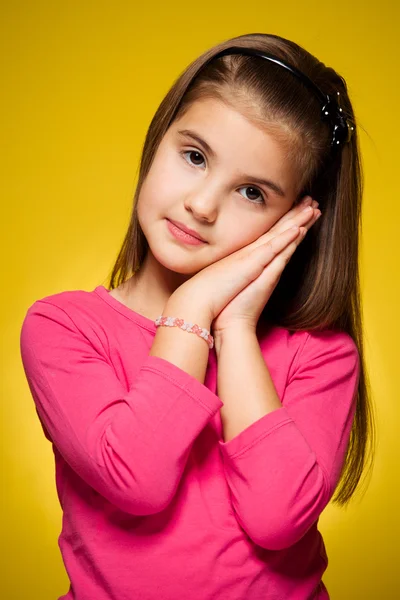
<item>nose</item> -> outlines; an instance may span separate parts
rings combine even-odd
[[[201,188],[187,196],[184,203],[185,209],[192,213],[195,218],[200,221],[210,222],[214,222],[218,213],[218,197],[221,195],[215,190],[211,190],[210,187],[202,186]]]

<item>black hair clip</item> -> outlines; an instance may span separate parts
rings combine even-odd
[[[326,103],[322,108],[322,119],[330,122],[332,129],[332,140],[331,142],[332,146],[337,146],[349,142],[355,129],[354,123],[344,117],[342,109],[339,102],[340,92],[337,90],[337,100],[334,96],[326,95]]]
[[[355,129],[355,124],[343,115],[343,111],[339,103],[340,92],[337,92],[337,99],[332,95],[323,93],[319,87],[307,76],[295,67],[276,57],[255,49],[242,47],[232,46],[221,51],[207,60],[203,67],[210,61],[225,55],[234,54],[240,54],[260,57],[276,64],[284,68],[290,72],[303,82],[318,98],[322,107],[321,112],[323,120],[328,121],[332,131],[331,146],[334,152],[350,141],[352,135]]]

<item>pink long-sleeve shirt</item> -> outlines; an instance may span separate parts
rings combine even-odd
[[[21,355],[27,379],[45,435],[52,444],[55,460],[57,492],[63,513],[62,528],[58,541],[71,587],[59,600],[284,600],[328,599],[328,593],[321,579],[328,560],[317,524],[319,515],[331,497],[339,477],[353,419],[360,361],[355,343],[348,334],[334,331],[289,333],[285,328],[270,327],[258,336],[260,347],[283,406],[256,421],[225,443],[219,408],[224,405],[217,394],[217,363],[215,349],[211,350],[204,384],[165,359],[148,355],[157,329],[154,322],[123,305],[102,284],[91,291],[66,291],[37,300],[28,309],[21,328]]]

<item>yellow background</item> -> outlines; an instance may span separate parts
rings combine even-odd
[[[330,562],[325,578],[332,600],[388,600],[400,597],[398,579],[399,501],[399,395],[398,391],[400,322],[398,316],[399,281],[398,277],[400,205],[398,189],[399,159],[399,4],[397,0],[368,3],[360,0],[266,2],[253,0],[141,3],[117,1],[23,1],[2,2],[0,41],[2,49],[1,145],[3,252],[1,309],[3,347],[2,366],[2,507],[1,598],[54,600],[68,591],[68,582],[57,543],[61,525],[61,512],[56,495],[52,447],[44,437],[25,380],[19,353],[19,330],[28,306],[43,296],[71,289],[91,290],[106,281],[127,227],[141,149],[150,120],[169,86],[190,61],[213,44],[235,35],[253,32],[270,32],[295,40],[345,76],[359,121],[366,180],[363,215],[362,274],[367,359],[378,420],[378,445],[375,470],[366,496],[343,511],[329,505],[320,520]]]

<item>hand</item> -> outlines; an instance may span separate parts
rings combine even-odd
[[[286,213],[270,230],[248,245],[201,270],[178,288],[170,298],[171,303],[183,297],[185,303],[195,303],[213,325],[213,335],[220,335],[225,328],[239,321],[255,327],[259,316],[277,283],[282,272],[288,261],[302,239],[301,233],[309,229],[321,213],[313,208],[308,212],[304,212],[305,203],[301,203]],[[296,225],[301,229],[296,231],[290,228]],[[304,199],[310,203],[312,198]]]
[[[318,203],[309,199],[312,209],[309,213],[303,213],[304,203],[297,206],[286,214],[265,234],[255,242],[256,245],[269,234],[269,239],[267,243],[267,250],[270,255],[270,260],[262,270],[260,275],[230,301],[214,320],[212,326],[215,343],[218,344],[218,340],[229,327],[230,331],[236,325],[254,329],[256,328],[260,315],[277,284],[285,267],[298,246],[304,238],[307,232],[322,213],[316,209]],[[298,234],[292,233],[290,228],[294,221],[301,226]]]

